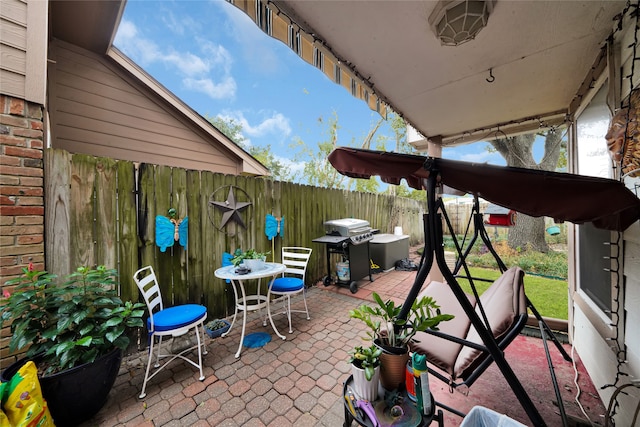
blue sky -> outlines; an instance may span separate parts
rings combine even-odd
[[[243,135],[250,144],[261,146],[270,145],[273,153],[281,160],[291,164],[293,171],[301,167],[293,162],[295,151],[291,143],[299,137],[309,148],[327,140],[327,120],[335,113],[339,119],[338,145],[358,146],[373,125],[380,117],[363,102],[354,98],[342,87],[333,83],[320,71],[306,63],[282,43],[264,34],[243,12],[223,0],[201,1],[150,1],[128,0],[114,44],[152,76],[201,115],[232,118],[243,125]],[[451,159],[505,164],[502,158],[485,150],[486,143],[468,145],[445,149],[442,156]],[[389,126],[384,125],[379,132],[392,136]]]

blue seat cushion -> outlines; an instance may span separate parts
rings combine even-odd
[[[271,288],[272,291],[279,292],[291,292],[303,289],[304,285],[303,281],[299,278],[295,277],[280,277],[275,280]]]
[[[166,308],[158,312],[153,315],[155,327],[155,331],[168,331],[186,326],[203,317],[206,313],[206,307],[202,305],[192,304],[187,304]],[[151,330],[151,322],[149,318],[147,321],[147,328]]]

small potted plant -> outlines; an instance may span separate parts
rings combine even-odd
[[[380,373],[380,356],[383,350],[374,344],[369,347],[356,346],[349,353],[350,355],[349,362],[352,366],[352,370],[354,385],[354,391],[359,399],[374,401],[378,399],[378,388]]]
[[[205,332],[212,338],[216,338],[220,336],[229,330],[231,325],[226,319],[215,319],[210,321],[205,324]]]
[[[251,271],[257,271],[262,269],[266,260],[266,256],[271,252],[259,252],[253,249],[248,250],[243,252],[241,249],[237,249],[234,253],[231,261],[234,266],[237,267],[243,264]]]
[[[41,388],[56,425],[76,425],[96,414],[105,403],[119,371],[123,351],[128,347],[130,341],[127,332],[132,328],[143,327],[144,304],[127,301],[123,302],[117,295],[116,284],[116,271],[102,266],[95,268],[81,267],[63,280],[58,280],[56,276],[43,271],[36,271],[31,263],[19,278],[6,282],[7,286],[16,285],[11,292],[5,290],[0,301],[0,327],[10,326],[11,336],[9,343],[9,351],[16,352],[28,347],[26,357],[7,367],[2,373],[2,380],[7,381],[27,361],[32,360],[38,365]]]
[[[406,365],[409,358],[409,345],[411,340],[417,332],[426,330],[430,328],[437,329],[438,324],[443,321],[451,320],[455,316],[448,314],[442,314],[439,307],[434,299],[428,296],[424,296],[415,300],[406,319],[399,318],[402,310],[402,304],[397,305],[391,300],[384,301],[377,293],[373,291],[372,296],[377,306],[363,304],[357,308],[349,311],[349,316],[363,321],[370,329],[367,333],[369,339],[382,349],[381,360],[381,382],[384,388],[389,391],[396,389],[404,382]]]

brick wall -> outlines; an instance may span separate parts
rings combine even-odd
[[[43,109],[41,105],[29,103],[23,100],[0,95],[0,272],[0,285],[21,273],[23,267],[32,261],[37,269],[44,269],[44,203],[43,194],[44,190],[43,173]]]

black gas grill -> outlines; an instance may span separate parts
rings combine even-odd
[[[370,269],[369,241],[373,239],[374,233],[378,230],[373,230],[369,225],[368,221],[351,218],[327,221],[324,224],[326,234],[313,240],[313,242],[325,244],[328,274],[323,279],[323,285],[328,286],[333,284],[350,288],[351,293],[357,293],[357,281],[362,279],[368,275],[370,281],[374,281]],[[348,280],[331,274],[331,254],[336,254],[340,256],[343,262],[348,262],[349,268]]]

